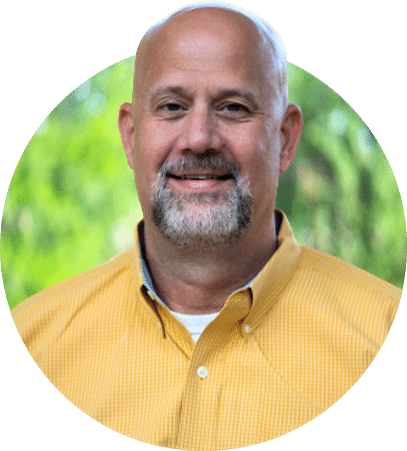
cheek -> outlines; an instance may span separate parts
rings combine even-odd
[[[246,141],[246,146],[242,147],[243,151],[241,155],[241,169],[249,179],[252,194],[255,199],[263,199],[267,198],[270,203],[275,197],[277,187],[279,171],[279,161],[278,140],[275,135],[271,136],[264,127],[260,130],[254,131]]]
[[[169,146],[169,135],[160,125],[150,121],[142,121],[136,130],[136,134],[134,146],[134,151],[136,164],[142,165],[145,171],[144,176],[153,176],[155,178],[167,154]]]
[[[156,160],[158,155],[155,149],[155,142],[156,138],[155,134],[142,124],[137,128],[134,143],[134,172],[137,192],[142,205],[150,198],[151,187],[156,178],[158,162]]]
[[[166,160],[173,147],[173,132],[171,128],[159,122],[143,118],[136,126],[136,130],[134,144],[134,170],[136,186],[139,198],[144,210],[150,203],[152,189],[162,165]]]
[[[242,170],[246,167],[251,172],[254,179],[256,178],[256,174],[260,178],[268,174],[274,173],[276,168],[278,173],[279,162],[278,143],[275,135],[271,135],[266,127],[255,127],[241,139],[239,144],[240,152],[240,156],[242,160]]]
[[[136,154],[138,153],[140,159],[148,163],[148,166],[153,166],[157,172],[159,170],[173,148],[176,141],[177,131],[173,125],[169,123],[165,123],[161,121],[151,120],[148,118],[141,122],[136,136],[135,143]]]

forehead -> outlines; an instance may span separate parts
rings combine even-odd
[[[160,53],[164,47],[166,48],[171,47],[180,43],[181,46],[188,47],[188,41],[197,36],[203,41],[217,38],[225,41],[238,39],[253,44],[259,39],[259,33],[255,24],[249,19],[241,14],[220,8],[198,8],[192,10],[182,11],[170,17],[167,21],[152,28],[141,42],[139,50],[146,48],[150,51]],[[203,48],[195,42],[193,50],[199,51]]]
[[[150,33],[141,43],[136,57],[135,89],[138,95],[152,89],[156,83],[161,83],[165,77],[182,78],[171,82],[183,83],[187,74],[190,81],[195,76],[207,76],[215,83],[231,83],[241,81],[255,84],[270,78],[272,70],[272,49],[265,42],[254,23],[244,16],[230,11],[217,10],[213,12],[210,8],[197,11],[191,11],[172,18],[167,22]]]

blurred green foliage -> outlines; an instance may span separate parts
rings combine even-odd
[[[85,82],[63,100],[46,119],[31,140],[18,164],[7,195],[1,229],[1,262],[6,294],[11,308],[25,298],[55,283],[100,264],[133,245],[135,225],[142,216],[131,171],[126,162],[117,127],[117,116],[120,104],[131,99],[134,58],[129,58],[106,69]],[[301,245],[314,247],[358,266],[402,288],[406,261],[406,234],[404,214],[398,187],[386,158],[367,126],[344,100],[318,79],[294,65],[289,64],[289,82],[290,102],[300,104],[304,117],[305,126],[296,157],[289,169],[280,179],[277,206],[287,214],[297,239]]]

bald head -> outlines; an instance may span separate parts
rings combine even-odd
[[[204,3],[185,7],[156,24],[147,31],[139,45],[136,57],[133,97],[134,104],[146,88],[145,81],[150,79],[152,71],[156,69],[157,61],[164,61],[169,51],[178,46],[184,50],[189,50],[193,59],[195,53],[197,58],[208,50],[208,42],[217,39],[226,46],[234,45],[241,47],[241,64],[248,64],[247,58],[255,59],[255,65],[254,70],[261,71],[263,76],[266,80],[273,102],[280,104],[282,114],[288,105],[287,82],[287,66],[284,46],[280,37],[270,25],[262,19],[245,11],[230,5]],[[250,51],[245,56],[244,47]],[[201,41],[197,44],[197,35]]]

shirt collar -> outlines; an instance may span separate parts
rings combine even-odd
[[[301,255],[301,248],[295,239],[287,218],[283,212],[276,210],[276,214],[279,218],[281,225],[278,236],[280,246],[260,272],[256,277],[251,286],[253,298],[252,307],[244,323],[249,323],[252,329],[256,328],[275,304],[284,292],[296,269],[300,261]]]
[[[137,225],[138,234],[139,235],[135,237],[138,243],[139,256],[141,273],[144,284],[149,291],[155,295],[155,298],[164,305],[166,304],[160,299],[155,290],[154,287],[145,256],[146,255],[145,248],[144,226],[144,222],[142,221]]]

